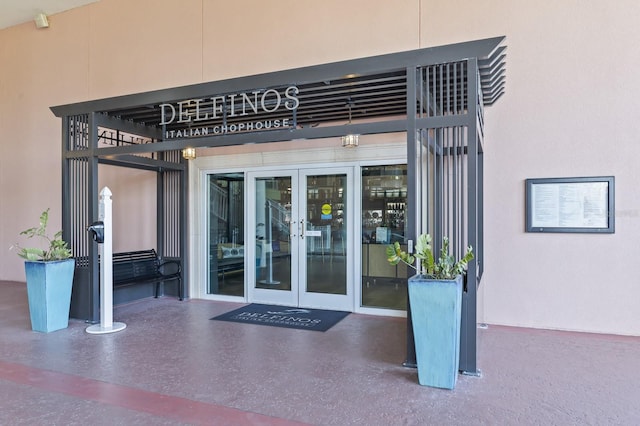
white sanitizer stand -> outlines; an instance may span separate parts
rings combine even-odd
[[[100,272],[100,323],[87,327],[86,332],[92,334],[104,334],[117,332],[126,328],[126,324],[118,322],[113,322],[113,285],[112,234],[112,194],[108,187],[104,187],[100,193],[99,212],[99,220],[103,221],[104,225],[104,243],[99,244]]]

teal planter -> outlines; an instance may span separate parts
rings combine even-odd
[[[461,313],[463,281],[460,275],[454,280],[436,280],[428,279],[422,275],[416,275],[408,280],[409,295],[419,381],[420,385],[449,389],[454,389],[457,380],[459,365]]]
[[[32,330],[40,332],[50,332],[66,328],[68,324],[71,294],[75,262],[74,258],[65,260],[45,262],[39,261],[25,261],[25,268],[30,316],[32,326]]]

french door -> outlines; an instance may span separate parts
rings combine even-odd
[[[256,241],[248,249],[249,260],[248,277],[249,288],[248,297],[250,302],[313,308],[353,311],[354,306],[353,201],[353,169],[349,167],[333,168],[295,169],[248,173],[248,241]]]

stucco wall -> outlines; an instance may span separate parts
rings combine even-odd
[[[486,112],[485,198],[486,270],[480,293],[479,320],[491,323],[640,335],[640,315],[635,298],[634,262],[640,252],[640,191],[636,186],[640,173],[633,160],[639,156],[637,108],[640,29],[640,3],[633,0],[554,1],[488,0],[480,2],[440,0],[405,0],[389,2],[363,0],[307,2],[293,0],[253,1],[185,0],[177,3],[145,0],[101,0],[97,3],[52,16],[50,29],[37,30],[31,22],[0,31],[0,247],[7,251],[0,257],[0,279],[24,280],[21,260],[7,250],[20,230],[32,226],[42,208],[52,207],[52,224],[60,224],[60,121],[49,112],[49,106],[334,61],[495,36],[507,35],[507,93]],[[524,178],[587,175],[616,175],[616,233],[612,235],[558,234],[528,234],[524,232]],[[128,236],[148,238],[148,228],[128,229]]]
[[[633,1],[552,1],[536,2],[495,0],[482,2],[432,2],[423,11],[423,38],[430,44],[448,43],[500,34],[506,35],[508,47],[506,95],[486,113],[486,274],[484,278],[480,310],[485,321],[492,323],[640,335],[640,312],[635,294],[640,283],[633,266],[640,253],[640,192],[638,185],[640,173],[635,161],[640,155],[638,110],[640,51],[636,42],[640,37],[640,3]],[[614,175],[616,179],[616,232],[612,235],[569,234],[530,234],[524,232],[524,182],[525,178]],[[455,27],[446,22],[455,16]]]

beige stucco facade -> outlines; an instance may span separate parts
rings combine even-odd
[[[639,280],[633,268],[640,252],[640,172],[634,160],[640,156],[638,110],[640,51],[636,44],[640,36],[640,3],[633,0],[550,1],[532,2],[505,0],[471,1],[405,0],[394,2],[361,0],[310,2],[288,0],[225,2],[209,0],[164,1],[138,0],[101,0],[96,3],[52,16],[49,29],[37,30],[32,22],[0,30],[0,217],[0,279],[24,281],[22,261],[9,250],[20,230],[30,227],[43,209],[50,205],[53,223],[61,223],[61,122],[48,110],[51,106],[336,61],[504,35],[508,46],[506,94],[485,112],[485,273],[479,295],[478,320],[485,323],[634,335],[640,335],[640,312],[635,295]],[[533,234],[524,232],[524,182],[525,178],[614,175],[616,179],[616,234]],[[143,181],[154,177],[106,168],[100,179],[116,187],[126,181],[140,184],[126,195],[133,208],[148,208]],[[134,225],[121,229],[123,250],[129,237],[151,240],[153,232]]]

